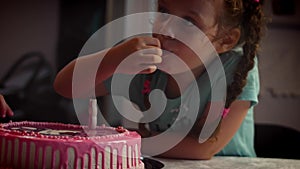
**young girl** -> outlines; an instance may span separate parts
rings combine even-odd
[[[168,129],[173,123],[178,114],[176,110],[181,106],[180,102],[185,102],[190,106],[189,99],[180,101],[180,98],[191,93],[188,89],[188,84],[192,83],[191,79],[186,79],[183,93],[182,94],[173,76],[185,78],[185,74],[171,75],[159,69],[169,69],[172,73],[172,62],[167,62],[164,58],[165,53],[161,50],[172,52],[181,58],[191,70],[197,82],[201,95],[199,112],[196,121],[188,135],[175,146],[159,156],[165,157],[191,159],[209,159],[215,155],[255,156],[253,141],[254,134],[253,127],[253,106],[258,102],[257,98],[259,87],[258,71],[255,58],[264,27],[264,18],[259,0],[191,0],[187,1],[177,0],[158,0],[158,6],[159,12],[170,14],[185,19],[188,24],[194,25],[203,31],[210,41],[219,55],[224,68],[227,84],[227,91],[224,115],[212,137],[200,144],[198,138],[212,103],[210,99],[210,86],[207,73],[203,68],[203,64],[190,49],[173,37],[157,34],[152,37],[146,36],[135,37],[111,48],[104,57],[98,70],[95,82],[97,96],[109,95],[111,83],[111,77],[115,72],[118,65],[132,53],[137,53],[139,57],[136,57],[126,69],[117,69],[122,74],[131,74],[142,69],[133,79],[130,86],[130,100],[138,106],[144,112],[151,107],[148,96],[151,90],[160,89],[164,91],[168,99],[167,107],[162,115],[154,121],[149,123],[150,131],[144,125],[140,124],[140,132],[143,137],[158,135]],[[54,86],[57,92],[64,96],[69,97],[89,96],[92,89],[84,84],[90,79],[88,75],[83,76],[82,83],[76,86],[75,95],[72,96],[72,77],[76,61],[87,64],[95,62],[98,57],[103,57],[99,52],[73,61],[60,71],[55,80]],[[146,49],[148,54],[138,53],[142,49]],[[182,108],[189,110],[188,106]],[[195,40],[191,37],[191,43]]]

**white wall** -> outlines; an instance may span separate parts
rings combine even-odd
[[[1,2],[0,9],[0,70],[0,77],[2,77],[9,67],[22,55],[27,52],[34,51],[39,51],[45,54],[45,55],[51,64],[54,65],[56,53],[56,45],[58,36],[59,8],[59,0],[43,1],[34,0],[26,1],[22,1],[12,0],[10,1],[5,1]]]
[[[259,59],[259,67],[261,79],[261,85],[260,102],[255,110],[255,119],[257,123],[276,124],[292,128],[300,131],[300,56],[299,58],[300,50],[300,1],[296,1],[296,14],[293,16],[277,16],[272,13],[270,0],[266,0],[265,12],[272,18],[272,22],[263,41]]]

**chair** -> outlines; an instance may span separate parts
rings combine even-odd
[[[300,159],[300,132],[296,130],[286,127],[277,125],[263,124],[256,124],[255,127],[255,139],[254,143],[256,152],[258,157],[273,158],[296,159]]]
[[[46,121],[65,122],[69,122],[68,119],[73,119],[77,120],[76,117],[72,118],[68,117],[65,106],[60,105],[62,100],[62,98],[55,93],[52,86],[53,80],[53,73],[52,69],[50,65],[47,61],[42,53],[38,52],[30,52],[21,56],[10,68],[4,76],[0,80],[0,93],[4,96],[7,103],[12,109],[14,113],[14,117],[7,117],[4,119],[0,119],[0,122],[17,121],[29,120],[32,121]]]

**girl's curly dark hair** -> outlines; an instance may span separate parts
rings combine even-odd
[[[224,0],[224,6],[223,15],[220,16],[221,26],[226,28],[231,26],[235,25],[240,28],[241,32],[241,36],[238,43],[243,46],[243,56],[240,61],[238,65],[234,74],[232,83],[228,86],[225,107],[229,108],[232,102],[241,94],[242,90],[246,83],[246,79],[249,71],[254,67],[254,59],[257,53],[262,36],[265,30],[266,22],[266,18],[263,12],[262,6],[259,1],[253,0]]]
[[[241,32],[241,36],[237,45],[243,46],[243,55],[240,60],[238,65],[234,73],[233,79],[231,83],[227,88],[227,93],[226,97],[225,108],[229,108],[231,104],[241,93],[244,86],[246,85],[248,72],[254,67],[254,60],[256,56],[262,36],[266,30],[266,26],[267,20],[263,12],[262,5],[258,1],[254,0],[223,0],[223,12],[218,16],[219,29],[225,31],[229,29],[235,28],[239,28]],[[221,119],[217,128],[213,134],[208,140],[213,141],[217,139],[216,135],[220,130]],[[195,126],[199,128],[199,124]],[[204,119],[207,117],[203,117]]]

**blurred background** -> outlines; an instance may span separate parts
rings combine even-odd
[[[0,119],[0,122],[27,120],[40,121],[54,121],[68,123],[79,123],[73,108],[72,101],[61,97],[54,92],[52,85],[54,77],[59,70],[78,55],[82,47],[92,34],[107,23],[124,15],[138,12],[153,11],[155,0],[74,0],[70,1],[64,0],[50,0],[44,1],[32,0],[22,1],[13,0],[1,2],[0,11],[0,91],[16,114],[13,118]],[[296,0],[262,0],[266,14],[273,20],[268,26],[268,30],[264,38],[258,58],[261,82],[260,102],[255,109],[256,133],[256,142],[257,152],[259,156],[267,157],[300,158],[300,133],[300,36],[300,1]]]

